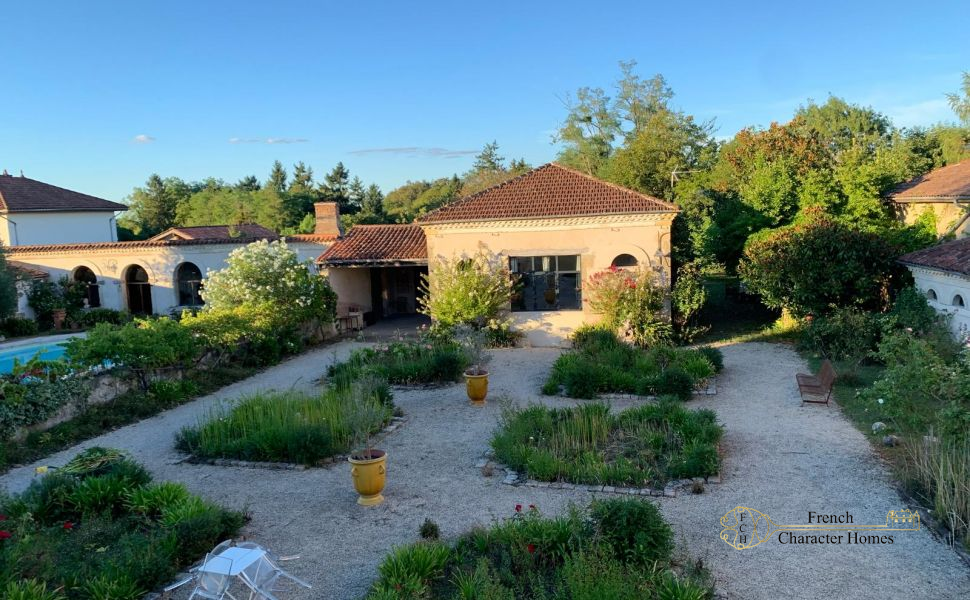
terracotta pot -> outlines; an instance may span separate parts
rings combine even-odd
[[[381,503],[385,500],[381,493],[385,485],[386,471],[386,452],[382,450],[370,450],[364,455],[359,457],[351,456],[347,459],[351,465],[351,473],[355,489],[359,495],[357,503],[363,506],[373,506]]]
[[[54,309],[51,314],[52,314],[53,325],[56,330],[62,330],[66,317],[66,309]]]
[[[479,405],[484,405],[488,390],[488,373],[480,374],[475,374],[467,372],[464,375],[466,379],[466,392],[472,404]]]

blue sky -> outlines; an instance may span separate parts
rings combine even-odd
[[[550,136],[564,116],[563,99],[580,86],[612,87],[620,60],[636,59],[641,75],[663,74],[676,93],[675,105],[703,119],[715,118],[719,136],[729,137],[742,127],[786,120],[808,98],[824,101],[829,93],[876,108],[906,127],[953,119],[943,94],[959,89],[960,72],[970,70],[966,2],[813,2],[660,3],[656,2],[305,2],[101,2],[23,2],[4,5],[0,100],[0,169],[119,201],[154,172],[191,179],[213,176],[232,181],[252,173],[264,180],[273,160],[308,162],[319,178],[340,160],[355,174],[388,190],[410,179],[431,178],[466,171],[480,146],[497,139],[503,154],[540,164],[556,157]]]

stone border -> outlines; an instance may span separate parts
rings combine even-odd
[[[525,478],[519,473],[492,461],[492,455],[490,450],[474,465],[478,470],[491,466],[496,469],[501,469],[505,471],[505,475],[502,481],[503,485],[570,490],[574,489],[587,491],[595,493],[606,493],[622,495],[633,495],[676,498],[680,490],[691,487],[696,483],[709,484],[721,484],[723,479],[721,473],[709,476],[675,480],[668,482],[664,488],[642,488],[602,485],[575,484],[561,481],[551,482],[539,481]]]
[[[336,455],[322,459],[315,465],[309,466],[301,464],[280,462],[266,462],[216,458],[210,459],[198,458],[191,456],[180,462],[213,466],[228,467],[237,467],[259,469],[303,471],[312,468],[325,468],[337,463],[343,463],[348,459],[348,455]],[[388,435],[396,430],[406,422],[406,417],[394,417],[377,435],[382,440]]]
[[[598,394],[596,400],[656,400],[656,396],[650,395],[645,396],[634,394],[614,393]],[[694,396],[712,396],[717,394],[716,376],[709,378],[706,382],[706,386],[702,388],[695,388],[693,392]],[[569,397],[559,394],[563,397]]]

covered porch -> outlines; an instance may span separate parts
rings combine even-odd
[[[364,325],[372,325],[384,319],[418,314],[421,296],[421,284],[428,271],[427,251],[424,234],[420,227],[412,225],[357,225],[332,245],[317,261],[321,271],[325,273],[338,297],[338,316],[353,312],[362,312]]]

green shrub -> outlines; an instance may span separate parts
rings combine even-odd
[[[67,344],[67,354],[70,360],[81,366],[95,367],[109,363],[129,369],[136,375],[142,390],[148,391],[151,373],[161,370],[188,368],[199,355],[200,348],[191,331],[170,318],[163,317],[158,319],[140,320],[120,326],[103,323],[96,325],[85,338],[74,337]]]
[[[288,248],[284,240],[270,242],[263,240],[233,250],[226,260],[227,266],[220,270],[210,272],[204,280],[201,294],[206,304],[202,312],[232,310],[243,306],[255,307],[272,306],[276,312],[276,322],[293,326],[317,320],[322,323],[331,323],[336,315],[336,297],[326,277],[316,274],[309,264],[300,262],[296,253]]]
[[[814,318],[804,327],[802,343],[803,347],[825,358],[835,361],[845,361],[855,365],[861,364],[877,347],[882,331],[883,324],[879,315],[853,307],[833,309],[828,315]]]
[[[715,360],[722,360],[720,353],[659,345],[647,349],[637,348],[620,340],[614,331],[598,326],[583,326],[573,336],[573,349],[560,355],[554,364],[548,379],[543,385],[543,393],[549,395],[558,394],[561,386],[568,397],[590,399],[602,393],[634,393],[642,395],[674,394],[683,399],[689,399],[697,383],[712,376],[716,370],[707,354],[712,355]]]
[[[420,527],[419,532],[422,539],[429,540],[436,540],[440,538],[440,529],[437,523],[427,517]]]
[[[436,326],[450,329],[462,324],[491,331],[493,340],[514,339],[516,335],[510,332],[511,322],[507,315],[509,299],[514,291],[513,279],[506,260],[496,255],[482,251],[470,257],[458,256],[447,258],[442,257],[432,261],[427,274],[422,276],[419,311],[432,319]]]
[[[45,379],[40,379],[35,376],[21,378],[19,382],[0,379],[0,439],[5,439],[11,436],[16,429],[40,423],[55,415],[62,408],[69,405],[82,406],[90,391],[89,382],[79,377],[68,378],[64,377],[48,380],[44,374]]]
[[[79,313],[77,320],[78,324],[84,327],[92,327],[100,323],[106,323],[118,325],[126,323],[132,320],[130,313],[107,308],[92,308]]]
[[[710,475],[719,471],[717,447],[722,432],[711,410],[689,411],[675,402],[673,397],[664,396],[658,404],[645,405],[613,414],[605,404],[595,403],[558,409],[535,405],[522,409],[506,409],[491,442],[497,459],[514,470],[525,473],[531,478],[546,481],[566,481],[575,483],[644,486],[661,484],[670,479]]]
[[[50,590],[64,590],[64,595],[52,594],[56,598],[102,599],[140,598],[148,591],[171,581],[177,571],[198,560],[219,541],[233,536],[243,524],[243,514],[225,510],[188,493],[178,484],[152,484],[145,469],[118,450],[93,448],[68,462],[63,468],[33,481],[26,491],[16,496],[0,497],[0,512],[8,518],[14,535],[0,543],[0,568],[4,580],[18,582],[7,588],[5,597],[49,599]],[[27,579],[46,582],[46,591]]]
[[[713,367],[715,372],[718,373],[722,371],[724,367],[723,353],[720,349],[709,346],[702,346],[697,348],[697,351],[706,357]]]
[[[17,317],[9,317],[0,322],[0,331],[5,336],[9,338],[23,337],[36,335],[39,329],[37,322],[32,319],[21,318]]]
[[[761,296],[764,303],[771,308],[787,309],[796,317],[812,314],[816,316],[824,315],[834,306],[854,306],[871,310],[882,310],[892,281],[901,268],[894,262],[899,251],[877,234],[863,230],[832,217],[819,208],[805,210],[804,218],[790,226],[767,230],[749,237],[737,270],[748,288]],[[838,260],[831,259],[833,248],[838,248]]]
[[[902,328],[908,328],[919,334],[925,334],[941,326],[946,327],[945,318],[927,303],[926,296],[915,287],[909,286],[899,291],[889,314],[895,319],[897,325]]]
[[[50,329],[53,325],[53,311],[59,309],[65,310],[69,321],[76,321],[78,315],[83,307],[86,294],[86,284],[74,281],[66,276],[61,276],[56,282],[45,279],[33,281],[27,295],[28,304],[35,312],[39,326],[44,329]]]
[[[673,332],[672,325],[664,314],[664,308],[669,291],[658,281],[654,272],[647,269],[624,270],[613,267],[590,276],[586,286],[590,307],[603,316],[604,326],[612,330],[622,329],[627,337],[640,347],[649,347],[670,342]]]
[[[513,600],[517,598],[557,598],[579,600],[633,600],[656,597],[655,591],[662,588],[674,594],[701,591],[701,598],[711,597],[711,587],[691,573],[678,577],[671,572],[672,533],[652,503],[629,499],[594,503],[588,511],[571,509],[561,516],[545,519],[534,505],[526,509],[518,504],[512,517],[487,529],[478,527],[463,535],[450,548],[437,543],[419,542],[407,547],[394,549],[379,566],[379,577],[367,596],[368,600],[406,599],[449,600]]]
[[[256,461],[290,462],[311,465],[324,458],[349,452],[355,439],[378,431],[392,416],[393,407],[386,403],[386,383],[367,377],[347,387],[335,387],[315,396],[294,392],[282,392],[251,396],[230,409],[217,409],[201,420],[198,426],[183,429],[178,435],[177,448],[203,458],[232,458]]]
[[[648,567],[657,561],[669,561],[674,545],[672,529],[663,518],[656,506],[648,501],[636,499],[610,499],[594,501],[591,505],[590,509],[597,531],[610,546],[617,557],[629,562]]]
[[[334,385],[345,385],[363,376],[372,375],[392,383],[408,385],[451,382],[459,380],[469,364],[468,356],[458,344],[452,341],[431,343],[415,342],[396,342],[355,351],[347,361],[331,365],[328,370],[328,376]]]
[[[46,582],[38,581],[34,579],[25,579],[27,580],[13,581],[9,582],[4,589],[3,599],[8,600],[66,600],[64,595],[57,590],[48,590]]]
[[[707,331],[710,327],[699,324],[699,315],[707,300],[707,291],[704,285],[704,279],[701,266],[696,262],[688,262],[680,266],[677,270],[670,296],[673,321],[678,338],[683,343],[689,343]]]

